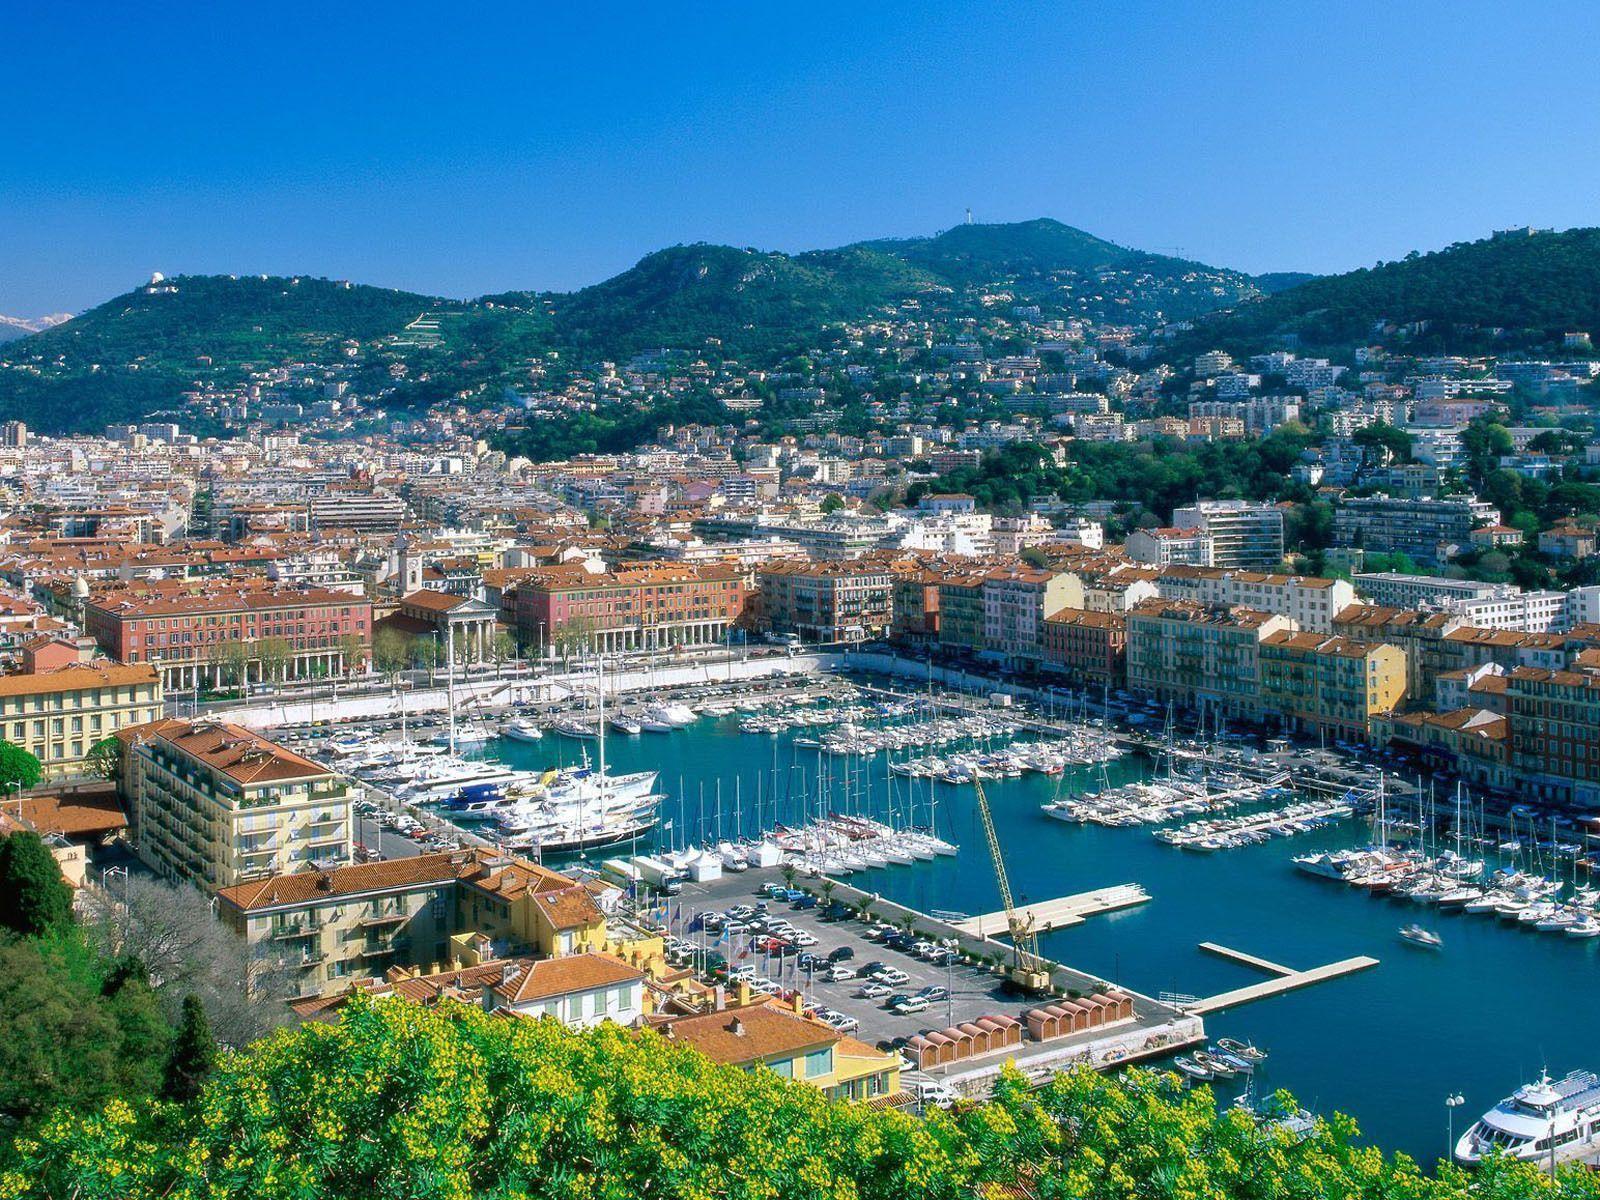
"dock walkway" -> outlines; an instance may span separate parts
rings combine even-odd
[[[1082,924],[1089,916],[1121,910],[1148,902],[1151,898],[1141,885],[1131,883],[1112,886],[1018,907],[1018,915],[1025,920],[1032,919],[1035,933],[1041,933]],[[1004,935],[1008,930],[1006,914],[999,910],[953,923],[964,932],[980,937]]]
[[[1375,967],[1380,960],[1369,956],[1356,956],[1305,970],[1299,970],[1212,942],[1201,942],[1198,947],[1203,951],[1261,971],[1273,977],[1267,980],[1200,999],[1184,1006],[1184,1010],[1193,1015],[1203,1015],[1248,1003]]]

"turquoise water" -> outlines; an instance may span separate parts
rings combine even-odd
[[[1210,1033],[1250,1039],[1272,1053],[1257,1082],[1266,1088],[1287,1087],[1315,1111],[1350,1113],[1376,1144],[1410,1153],[1429,1165],[1446,1151],[1446,1095],[1464,1093],[1455,1131],[1547,1064],[1553,1074],[1600,1065],[1594,994],[1600,940],[1564,939],[1465,914],[1439,914],[1397,900],[1374,898],[1294,870],[1291,854],[1362,841],[1366,828],[1351,822],[1310,835],[1206,855],[1165,847],[1145,829],[1069,825],[1038,812],[1058,783],[1035,775],[985,784],[1017,898],[1041,900],[1117,883],[1140,882],[1154,898],[1147,905],[1045,936],[1042,949],[1052,957],[1150,994],[1168,991],[1205,995],[1258,981],[1261,975],[1197,951],[1199,941],[1213,941],[1294,967],[1307,967],[1365,953],[1382,960],[1375,969],[1206,1018]],[[714,834],[752,833],[758,796],[764,825],[797,821],[821,808],[816,751],[793,748],[789,735],[743,735],[734,719],[704,720],[684,731],[608,739],[608,761],[614,770],[659,769],[671,831],[660,836],[679,844]],[[851,875],[850,883],[919,908],[984,912],[1000,906],[971,787],[934,786],[938,831],[962,847],[957,857]],[[823,758],[820,771],[833,805],[883,816],[889,796],[902,820],[911,791],[919,823],[927,820],[927,782],[885,778],[883,756],[870,759]],[[493,755],[530,768],[576,761],[583,745],[552,735],[539,744],[496,742]],[[1444,950],[1429,952],[1399,941],[1396,929],[1415,919],[1440,930]],[[1134,759],[1111,767],[1113,783],[1141,769]],[[1089,790],[1099,780],[1096,768],[1075,782]]]

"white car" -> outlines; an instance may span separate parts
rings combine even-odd
[[[894,967],[885,967],[873,973],[871,978],[876,982],[887,985],[891,988],[903,986],[910,982],[910,977],[904,972]]]
[[[958,1100],[957,1093],[946,1084],[936,1080],[925,1079],[906,1081],[905,1086],[923,1108],[932,1107],[949,1108]]]
[[[877,999],[887,996],[893,992],[891,988],[882,983],[876,982],[868,982],[857,990],[855,994],[858,998],[871,999]]]
[[[925,1011],[931,1006],[931,1002],[926,998],[921,996],[910,996],[894,1005],[891,1011],[898,1015],[911,1015]]]
[[[800,930],[786,935],[787,939],[797,946],[807,948],[817,945],[818,939],[808,931]]]
[[[830,968],[826,973],[825,978],[830,982],[842,982],[856,978],[857,973],[855,968],[846,963],[839,963]]]

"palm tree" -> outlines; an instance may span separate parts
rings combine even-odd
[[[908,935],[912,934],[914,930],[915,919],[913,914],[909,912],[902,914],[899,923],[903,931]]]
[[[864,923],[869,923],[873,916],[872,901],[869,899],[862,899],[857,906],[856,913],[858,920]]]
[[[798,873],[794,863],[786,862],[782,865],[781,872],[784,879],[786,886],[792,889]]]
[[[820,889],[823,902],[826,905],[831,902],[831,898],[836,888],[836,883],[832,880],[825,880]]]

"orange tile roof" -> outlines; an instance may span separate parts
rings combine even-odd
[[[0,676],[0,696],[21,696],[156,683],[158,676],[156,668],[150,664],[115,665],[72,664],[53,671]]]
[[[663,1029],[673,1039],[691,1045],[717,1062],[734,1065],[833,1046],[839,1042],[840,1034],[827,1026],[770,1004],[754,1004],[738,1008],[676,1018],[664,1024]]]
[[[485,888],[509,879],[512,886],[493,889],[503,896],[518,896],[538,887],[567,888],[573,883],[568,877],[519,859],[508,858],[480,849],[465,851],[447,851],[336,868],[330,871],[285,874],[239,884],[218,891],[218,898],[236,909],[255,911],[277,907],[302,905],[332,898],[457,882]]]
[[[510,1004],[522,1004],[576,992],[644,980],[646,973],[609,954],[591,952],[529,962],[513,977],[492,985],[493,990]]]

